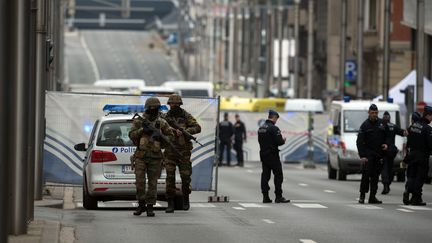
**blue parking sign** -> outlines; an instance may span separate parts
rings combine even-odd
[[[356,81],[357,77],[357,67],[356,60],[346,60],[345,65],[345,80],[350,81]]]

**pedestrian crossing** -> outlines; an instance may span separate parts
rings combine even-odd
[[[291,203],[283,204],[273,204],[275,203],[268,204],[249,202],[214,203],[195,202],[191,202],[191,208],[207,208],[209,209],[214,208],[229,207],[235,210],[241,211],[254,210],[252,209],[262,210],[273,207],[280,207],[295,208],[303,210],[323,210],[333,208],[348,207],[359,210],[396,210],[400,212],[409,213],[432,211],[432,204],[428,204],[427,206],[414,206],[394,204],[382,204],[378,205],[350,203],[346,204],[332,203],[326,204],[311,200],[295,200]],[[120,208],[134,208],[138,206],[137,202],[125,201],[111,201],[107,202],[98,202],[98,207],[101,208],[111,209]],[[166,207],[166,202],[156,202],[155,208]],[[82,202],[75,202],[76,208],[83,208]]]

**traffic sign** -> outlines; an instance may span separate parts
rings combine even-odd
[[[345,63],[345,80],[352,82],[355,82],[357,78],[357,65],[356,60],[346,60]]]

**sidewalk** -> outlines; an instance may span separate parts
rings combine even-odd
[[[45,220],[36,218],[29,223],[27,233],[28,234],[15,236],[10,235],[8,239],[8,243],[70,243],[74,242],[74,229],[71,227],[63,226],[59,221]],[[43,200],[34,202],[35,211],[39,207],[59,207],[65,209],[70,209],[73,202],[73,188],[49,185],[44,188]]]

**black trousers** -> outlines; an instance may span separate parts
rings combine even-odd
[[[269,181],[271,177],[271,172],[273,172],[274,178],[275,193],[276,197],[281,197],[282,195],[282,189],[283,175],[282,166],[279,158],[277,158],[277,160],[266,161],[262,161],[262,165],[261,184],[261,190],[264,195],[270,191]]]
[[[414,197],[415,196],[420,197],[422,196],[422,188],[427,175],[429,169],[428,158],[420,159],[416,160],[415,160],[408,165],[407,172],[407,177],[406,188],[407,192],[412,193]]]
[[[226,146],[227,152],[227,165],[230,165],[231,159],[231,141],[220,141],[219,148],[220,149],[219,156],[219,163],[221,166],[222,162],[225,148]]]
[[[383,167],[381,175],[382,181],[383,184],[387,184],[389,185],[392,183],[394,175],[393,172],[394,158],[392,155],[388,155],[384,157],[383,162]]]
[[[242,165],[241,166],[244,164],[243,151],[243,147],[242,149],[243,143],[243,141],[241,140],[235,140],[234,146],[235,152],[236,150],[237,161],[238,165]]]
[[[363,166],[362,170],[362,174],[360,188],[360,192],[362,193],[368,193],[370,188],[370,193],[375,195],[377,193],[378,187],[379,176],[381,172],[382,168],[382,162],[381,158],[371,157],[372,158],[368,158],[368,161],[365,166]]]

